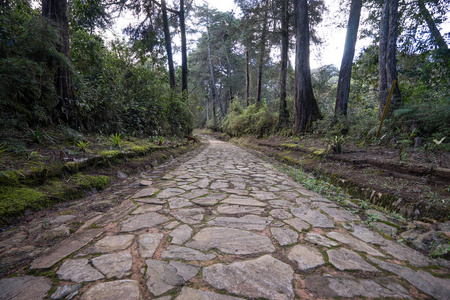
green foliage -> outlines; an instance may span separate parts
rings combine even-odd
[[[87,152],[87,149],[90,143],[89,141],[80,141],[76,143],[76,145],[80,151],[85,152]]]
[[[32,139],[33,137],[34,142],[39,143],[40,143],[43,136],[43,132],[42,128],[38,127],[40,126],[38,124],[35,131],[34,131],[31,129],[29,129],[31,133]]]
[[[6,154],[6,153],[9,149],[4,143],[0,143],[0,159],[2,159]]]
[[[112,143],[113,147],[117,148],[121,148],[122,136],[122,135],[117,133],[115,134],[111,134],[109,138],[109,141]]]
[[[344,152],[343,147],[344,142],[345,144],[345,140],[343,136],[338,136],[334,135],[336,136],[330,137],[332,138],[328,141],[327,150],[326,152],[328,153],[332,151],[336,153],[342,153]]]
[[[226,117],[221,124],[221,130],[232,136],[237,136],[249,134],[257,135],[261,137],[269,135],[273,133],[277,124],[277,114],[270,111],[266,105],[261,105],[261,107],[257,107],[256,105],[251,105],[245,109],[243,109],[238,102],[234,102],[231,107],[231,111]]]

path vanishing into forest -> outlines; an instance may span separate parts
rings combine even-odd
[[[140,181],[142,188],[119,205],[85,223],[78,231],[34,260],[26,276],[0,279],[0,299],[131,299],[291,299],[344,297],[438,299],[450,299],[449,269],[414,250],[385,237],[361,221],[358,215],[315,193],[307,190],[271,165],[245,150],[225,142],[210,140],[207,148],[159,180],[146,179]]]

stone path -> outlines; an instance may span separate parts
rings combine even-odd
[[[201,153],[154,183],[149,177],[142,183],[145,187],[108,213],[87,222],[79,231],[37,258],[29,268],[33,275],[0,279],[0,299],[42,299],[47,296],[51,299],[201,299],[205,300],[330,298],[339,297],[450,299],[450,286],[449,271],[416,251],[387,238],[374,229],[367,226],[355,215],[327,199],[306,189],[255,156],[233,145],[217,141],[210,141],[210,145]]]

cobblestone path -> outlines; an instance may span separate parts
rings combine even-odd
[[[450,281],[448,271],[420,253],[383,236],[372,228],[366,226],[357,216],[296,183],[287,176],[253,155],[233,145],[217,141],[210,141],[210,145],[201,153],[158,181],[144,180],[145,187],[100,218],[87,222],[84,228],[34,261],[29,268],[39,275],[0,279],[0,299],[40,299],[47,297],[54,299],[183,299],[291,299],[344,297],[437,299],[450,299]],[[42,270],[53,270],[48,275]]]

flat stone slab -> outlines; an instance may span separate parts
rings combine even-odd
[[[162,198],[164,199],[179,195],[186,192],[185,191],[185,190],[178,188],[167,188],[163,190],[154,197],[158,198]]]
[[[55,292],[51,295],[50,299],[52,300],[63,299],[63,298],[67,299],[71,299],[78,295],[78,291],[84,286],[80,284],[72,284],[70,285],[61,285],[57,287]]]
[[[39,300],[44,299],[50,289],[52,285],[52,281],[48,278],[40,276],[25,276],[21,277],[17,277],[7,278],[0,279],[0,299],[28,300],[33,299]]]
[[[172,198],[168,199],[168,201],[170,209],[175,209],[192,206],[194,205],[192,202],[186,199],[177,197]]]
[[[123,250],[129,247],[134,239],[134,235],[126,234],[127,235],[122,235],[106,236],[97,242],[93,245],[82,251],[81,255],[96,253],[108,253],[119,250]]]
[[[329,219],[328,217],[316,210],[313,210],[308,208],[304,206],[303,206],[299,208],[291,208],[291,213],[302,220],[306,221],[314,227],[323,228],[334,228],[334,222]]]
[[[144,197],[145,198],[141,198],[133,199],[137,202],[148,204],[159,205],[164,205],[166,201],[161,199],[156,198]]]
[[[427,272],[421,270],[415,271],[409,268],[402,266],[397,265],[390,263],[374,258],[368,258],[373,262],[383,269],[402,277],[418,289],[438,299],[449,299],[450,291],[450,278],[442,278],[436,277]]]
[[[161,205],[142,205],[132,212],[130,213],[133,215],[137,214],[141,214],[151,212],[155,212],[161,210],[163,206]]]
[[[306,240],[312,243],[330,248],[331,247],[337,246],[340,244],[336,242],[331,240],[320,234],[311,232],[306,234],[305,239]]]
[[[199,300],[236,300],[241,299],[243,300],[243,298],[239,298],[231,296],[218,294],[207,291],[200,290],[187,287],[183,287],[180,294],[174,299],[179,300],[194,300],[192,299]]]
[[[294,299],[293,280],[294,271],[291,266],[276,259],[269,255],[265,255],[257,259],[240,262],[236,262],[229,265],[217,264],[203,268],[203,279],[217,289],[225,289],[227,292],[251,298],[262,298],[282,300]]]
[[[138,239],[138,243],[139,255],[144,258],[149,258],[153,257],[154,254],[161,241],[164,236],[162,233],[145,233],[147,234],[143,234],[139,235]]]
[[[271,216],[278,219],[289,219],[293,217],[290,213],[282,209],[275,209],[270,212],[270,214]]]
[[[336,297],[351,298],[365,297],[370,298],[385,298],[406,299],[410,299],[409,292],[393,278],[377,278],[372,280],[366,279],[359,279],[348,276],[336,276],[327,275],[323,276],[310,276],[305,279],[305,288],[311,292],[315,297],[322,298],[332,298]]]
[[[310,224],[298,218],[291,218],[293,219],[285,220],[284,221],[285,223],[291,226],[298,231],[301,232],[304,230],[309,230],[310,226]]]
[[[356,216],[350,212],[346,210],[329,206],[323,206],[325,207],[321,207],[321,210],[328,214],[331,217],[335,220],[338,221],[342,222],[355,221],[359,220],[359,217]]]
[[[61,224],[69,222],[77,218],[73,215],[61,215],[59,216],[58,216],[49,220],[49,223],[53,225],[57,224]]]
[[[185,282],[182,276],[178,275],[178,270],[173,266],[163,261],[147,259],[146,261],[147,267],[147,271],[146,275],[147,277],[147,286],[151,293],[158,296],[176,287],[176,286],[180,286]]]
[[[217,256],[213,254],[206,254],[197,250],[185,247],[170,245],[161,255],[162,258],[179,259],[181,259],[189,261],[208,261],[213,259]]]
[[[238,218],[232,217],[218,217],[206,223],[210,226],[228,227],[233,228],[248,230],[264,230],[269,223],[270,225],[270,221],[266,218],[254,215],[247,215]]]
[[[336,240],[342,243],[350,245],[351,248],[355,250],[364,252],[370,255],[385,257],[382,253],[370,246],[356,238],[352,236],[346,234],[335,232],[330,232],[326,234],[328,237]]]
[[[287,228],[282,227],[280,228],[272,228],[270,229],[273,237],[277,240],[280,245],[283,246],[293,244],[297,242],[298,240],[298,234],[294,230]]]
[[[56,273],[60,280],[70,280],[79,283],[98,280],[104,278],[104,276],[90,265],[88,259],[76,259],[72,260],[68,260],[64,262]]]
[[[318,267],[325,264],[325,261],[322,254],[316,248],[308,246],[300,245],[296,245],[289,250],[287,255],[288,259],[295,263],[297,268],[301,271],[307,271]]]
[[[342,271],[345,270],[357,270],[364,271],[379,272],[379,270],[374,267],[367,262],[358,254],[350,250],[344,249],[333,249],[327,251],[328,256],[329,258],[329,262],[333,265],[338,269]]]
[[[202,222],[204,217],[204,209],[200,208],[192,208],[190,209],[181,209],[175,212],[171,212],[170,214],[174,217],[182,222],[189,224],[197,224]]]
[[[207,196],[194,199],[191,201],[201,206],[213,206],[217,204],[220,201],[224,199],[229,195],[225,194],[217,193],[219,194],[215,194],[207,195]]]
[[[254,233],[237,229],[220,227],[212,227],[203,229],[193,237],[193,241],[187,243],[186,246],[192,248],[204,251],[211,249],[216,248],[224,253],[231,254],[244,254],[263,253],[274,252],[275,248],[268,237],[259,235]]]
[[[45,269],[49,268],[65,257],[69,255],[78,250],[89,243],[93,239],[98,236],[102,233],[104,229],[93,229],[91,230],[86,230],[79,233],[74,234],[54,247],[52,251],[48,254],[40,257],[33,261],[29,269]]]
[[[133,261],[130,251],[123,251],[121,252],[102,255],[91,260],[95,268],[96,268],[108,278],[122,278],[128,275],[128,273],[131,269]]]
[[[181,276],[185,282],[196,276],[200,270],[201,267],[195,265],[184,263],[177,261],[170,261],[169,264],[177,269],[177,274]]]
[[[70,229],[63,225],[61,225],[55,228],[49,229],[41,233],[36,237],[35,242],[36,244],[40,244],[53,239],[62,237],[67,236],[70,234]]]
[[[158,188],[150,187],[149,188],[145,188],[139,191],[131,197],[133,198],[131,199],[135,199],[145,197],[150,197],[154,195],[155,193],[159,191],[159,189]]]
[[[385,246],[381,247],[385,252],[400,260],[407,261],[412,265],[418,267],[423,267],[428,266],[430,262],[428,258],[417,251],[393,241],[389,240],[385,240]]]
[[[353,232],[351,232],[351,234],[365,242],[377,245],[386,245],[386,239],[372,229],[362,226],[358,225],[354,225],[353,228]]]
[[[169,234],[172,238],[172,239],[171,243],[174,244],[180,245],[187,241],[191,236],[193,232],[192,228],[191,228],[187,225],[185,224],[180,226],[174,230]]]
[[[208,194],[209,192],[209,190],[205,189],[195,189],[182,195],[183,198],[191,200],[192,199],[200,197]]]
[[[271,192],[257,191],[253,191],[255,192],[251,192],[250,195],[259,200],[265,201],[266,200],[271,200],[279,198],[273,193]]]
[[[149,213],[133,216],[129,218],[121,223],[123,232],[130,232],[135,231],[146,228],[151,228],[163,223],[167,222],[169,219],[166,217],[159,214],[155,212],[149,212]]]
[[[210,185],[210,189],[214,190],[215,189],[216,189],[228,188],[229,184],[228,181],[217,181],[215,182],[214,182]]]
[[[264,212],[264,208],[258,207],[248,206],[234,205],[222,204],[224,205],[220,205],[216,208],[220,215],[221,214],[261,214]]]
[[[259,201],[249,197],[241,196],[235,196],[233,195],[228,198],[220,202],[223,203],[237,205],[263,207],[267,206],[267,204],[263,202]]]
[[[113,281],[100,283],[91,287],[82,295],[81,300],[104,300],[119,299],[136,300],[140,300],[141,298],[138,282],[134,280],[119,280]]]

